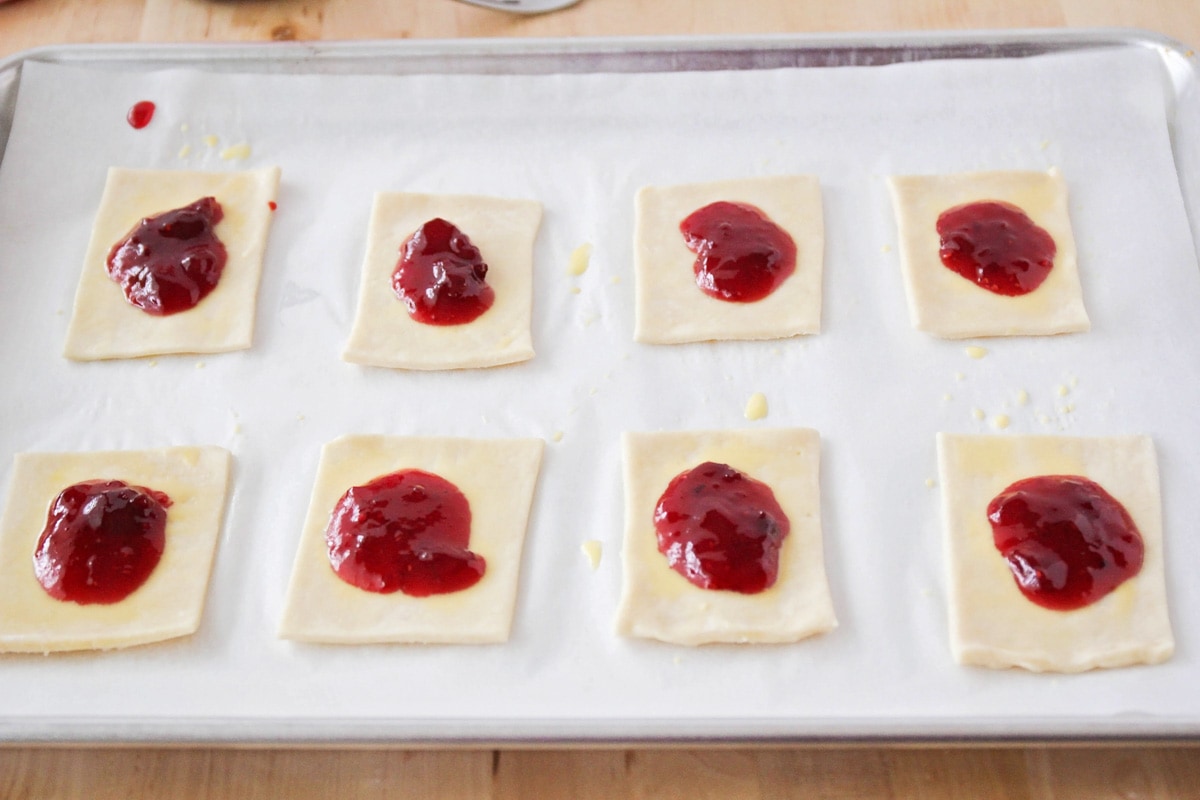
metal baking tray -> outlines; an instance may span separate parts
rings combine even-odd
[[[475,40],[241,45],[141,45],[52,46],[24,52],[0,62],[0,162],[4,156],[24,64],[35,62],[127,71],[185,67],[216,72],[329,75],[507,74],[630,73],[866,66],[948,59],[1016,59],[1045,54],[1085,52],[1113,48],[1148,50],[1159,56],[1169,78],[1168,124],[1194,242],[1200,240],[1200,86],[1196,55],[1187,47],[1160,35],[1130,30],[1087,30],[779,36],[530,40]],[[1025,720],[1019,725],[1005,719],[883,719],[864,716],[802,719],[721,719],[718,724],[691,724],[682,719],[562,719],[494,718],[485,714],[477,719],[354,719],[290,717],[229,717],[133,718],[97,716],[86,711],[41,719],[0,717],[0,741],[33,743],[98,742],[303,744],[536,745],[639,743],[943,742],[1105,740],[1191,740],[1200,737],[1200,721],[1166,720],[1133,714],[1109,719]]]

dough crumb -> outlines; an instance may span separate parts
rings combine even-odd
[[[569,256],[568,274],[575,276],[580,276],[584,274],[589,267],[592,248],[591,243],[585,243],[576,247]]]
[[[621,275],[613,275],[610,279],[610,284],[616,285],[621,283]]]
[[[965,374],[961,372],[955,372],[954,377],[956,381],[963,381],[965,378]]]
[[[1070,391],[1067,385],[1061,383],[1056,390],[1057,394],[1061,397],[1065,397]]]
[[[1023,389],[1018,391],[1016,398],[1017,405],[1024,406],[1028,404],[1029,398],[1028,392]]]
[[[185,122],[180,124],[180,131],[185,133],[189,131],[189,127],[188,123]]]
[[[768,411],[767,400],[764,394],[760,392],[756,392],[749,397],[744,410],[744,418],[752,421],[761,419],[767,416]]]
[[[965,354],[974,359],[980,359],[987,355],[987,349],[979,346],[969,346],[964,349]]]
[[[206,366],[206,362],[202,361],[200,361],[195,364],[195,368],[198,369],[204,369]]]
[[[1062,409],[1063,413],[1069,414],[1073,412],[1075,407],[1073,403],[1066,403]]]
[[[300,421],[304,421],[305,419],[305,415],[303,414],[297,414],[296,420]]]
[[[881,248],[881,252],[886,254],[891,252],[892,248],[891,244],[884,244]]]
[[[191,149],[191,144],[184,144],[179,151],[178,156],[181,159],[185,159],[190,155]]]
[[[936,481],[932,478],[926,478],[924,482],[926,487],[931,488],[936,487]]]
[[[973,417],[977,420],[983,420],[986,416],[985,412],[979,408],[973,408],[971,412]]]
[[[1050,140],[1047,139],[1042,141],[1040,147],[1042,150],[1046,150],[1050,145],[1051,144]]]
[[[245,143],[240,143],[226,148],[220,152],[219,157],[223,160],[240,160],[248,158],[251,152],[250,146]]]
[[[585,540],[581,546],[581,550],[588,559],[590,566],[593,571],[597,570],[600,564],[602,556],[602,542],[595,540]]]
[[[942,398],[943,402],[949,402],[953,400],[953,396],[949,393],[943,393]]]
[[[203,139],[204,144],[211,148],[215,148],[219,142],[218,136],[211,134],[207,134]]]
[[[576,295],[581,294],[581,288],[577,286],[573,286],[569,288],[571,293]]]
[[[561,442],[564,435],[563,431],[555,431],[552,436],[554,442]]]
[[[1010,423],[1010,419],[1008,415],[1004,414],[997,414],[991,421],[992,427],[999,429],[1004,429],[1008,427]]]
[[[1038,421],[1044,425],[1050,424],[1051,420],[1049,416],[1043,413],[1038,415]]]
[[[1069,381],[1069,385],[1073,388],[1076,388],[1078,385],[1078,376],[1072,376]]]

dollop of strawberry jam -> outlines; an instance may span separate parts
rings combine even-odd
[[[1037,225],[1017,206],[997,201],[983,201],[957,206],[940,214],[935,227],[940,238],[939,254],[943,264],[961,276],[994,293],[1006,296],[1019,296],[1034,291],[1043,283],[1051,271],[1056,253],[1056,243],[1049,233]]]
[[[386,594],[398,591],[417,597],[455,592],[471,587],[481,579],[487,567],[484,558],[468,550],[471,516],[468,500],[454,484],[435,474],[410,469],[388,474],[346,491],[335,507],[325,533],[328,557],[336,574],[345,582],[367,591]]]
[[[227,262],[226,249],[213,230],[223,217],[223,209],[213,197],[204,197],[187,206],[142,219],[123,240],[112,246],[107,259],[108,275],[120,284],[128,302],[151,315],[165,316],[193,308],[216,287]]]
[[[770,487],[726,464],[705,462],[675,477],[669,484],[656,505],[654,517],[659,552],[666,556],[669,566],[699,588],[754,594],[770,588],[777,579],[780,548],[790,529],[790,522],[776,500]]]
[[[1073,610],[1094,603],[1139,572],[1143,562],[1144,548],[1142,537],[1124,506],[1095,482],[1079,476],[1052,475],[1032,477],[1012,484],[991,501],[986,511],[993,530],[995,546],[1007,562],[1021,592],[1034,603],[1053,610]]]
[[[715,298],[733,302],[753,302],[766,297],[796,270],[797,249],[794,240],[759,209],[748,204],[721,201],[707,205],[693,212],[679,224],[688,248],[697,254],[694,269],[697,284],[702,291]]]
[[[78,483],[64,489],[52,503],[45,526],[37,543],[33,559],[35,576],[46,592],[56,599],[81,604],[111,604],[121,601],[143,585],[159,562],[166,543],[167,508],[172,504],[170,498],[164,493],[114,480],[96,480]]]
[[[419,322],[434,325],[457,325],[471,322],[489,309],[494,301],[494,291],[486,282],[488,266],[482,259],[479,249],[473,245],[467,235],[450,222],[435,217],[421,226],[400,247],[401,257],[392,275],[392,289],[405,304],[411,317]]]

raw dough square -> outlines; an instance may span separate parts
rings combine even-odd
[[[1084,306],[1077,265],[1076,248],[1068,214],[1067,187],[1058,169],[1046,172],[1012,171],[923,176],[889,177],[898,229],[899,252],[912,324],[915,328],[941,338],[956,339],[975,337],[1047,335],[1090,330],[1090,322]],[[968,202],[997,200],[1018,206],[1056,241],[1054,265],[1044,283],[1031,293],[1016,297],[1000,296],[971,282],[943,265],[940,259],[936,220],[943,211]]]
[[[0,520],[0,638],[0,652],[40,652],[119,648],[189,635],[198,629],[223,514],[230,468],[230,453],[218,447],[177,447],[157,450],[73,453],[29,453],[17,455],[4,512]],[[125,599],[110,605],[82,605],[52,598],[36,580],[32,559],[52,504],[61,491],[72,484],[93,479],[112,479],[165,492],[173,502],[167,510],[166,546],[160,561],[145,583]]]
[[[641,189],[636,198],[635,267],[636,293],[635,341],[666,344],[713,340],[773,339],[820,332],[821,321],[824,236],[822,200],[818,179],[810,176],[779,176]],[[797,248],[796,271],[765,298],[751,303],[730,302],[707,296],[696,284],[694,269],[696,254],[687,247],[678,225],[694,211],[717,201],[741,202],[756,206],[793,238]]]
[[[1174,643],[1168,616],[1164,574],[1161,505],[1155,449],[1149,436],[1101,437],[937,435],[945,544],[949,587],[951,648],[958,663],[996,668],[1019,667],[1035,671],[1077,672],[1095,668],[1162,662],[1173,653]],[[986,509],[991,500],[1018,479],[1053,474],[1085,476],[1099,484],[1127,509],[1145,541],[1144,561],[1140,573],[1094,604],[1072,611],[1052,611],[1030,601],[1020,592],[1004,559],[995,548]]]
[[[431,370],[489,367],[529,360],[534,356],[531,333],[533,250],[543,208],[536,201],[467,196],[396,193],[377,193],[374,199],[356,317],[342,357],[347,361],[370,366]],[[447,326],[430,325],[414,321],[391,287],[391,278],[400,257],[400,246],[425,222],[441,216],[465,233],[489,267],[486,279],[496,294],[492,307],[471,323]]]
[[[624,580],[617,620],[617,633],[685,645],[722,642],[745,643],[792,642],[834,629],[836,622],[825,574],[820,519],[819,462],[820,438],[816,431],[808,429],[764,429],[751,431],[626,433],[623,438],[626,522],[622,556]],[[673,477],[707,460],[727,464],[770,486],[792,527],[781,549],[779,571],[775,585],[757,595],[700,589],[672,569],[658,549],[653,517],[658,500]]]
[[[541,439],[473,439],[366,436],[346,436],[328,443],[324,448],[293,570],[279,633],[281,638],[326,643],[489,643],[508,640],[517,592],[522,549],[544,445]],[[400,592],[381,594],[364,591],[340,579],[329,564],[324,536],[333,509],[347,489],[395,471],[413,468],[439,475],[457,486],[469,500],[472,518],[469,549],[486,559],[486,571],[478,584],[459,592],[417,598]]]
[[[257,295],[272,212],[268,204],[276,199],[280,169],[271,167],[243,172],[194,172],[190,171],[110,169],[93,228],[75,300],[64,351],[66,358],[85,361],[180,353],[216,353],[250,348],[252,340]],[[228,261],[216,288],[193,309],[167,316],[153,316],[128,303],[119,284],[108,276],[105,262],[113,245],[122,240],[141,219],[190,204],[204,196],[214,196],[225,214],[214,230],[227,249]]]

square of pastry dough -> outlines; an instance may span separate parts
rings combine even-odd
[[[644,187],[637,193],[634,260],[636,289],[635,340],[646,343],[669,344],[700,341],[772,339],[819,333],[821,324],[824,235],[822,201],[819,181],[813,176],[776,176],[663,187]],[[754,302],[733,302],[711,297],[698,287],[694,267],[697,256],[687,245],[679,224],[703,206],[724,201],[755,206],[793,239],[797,250],[795,271],[765,297]]]
[[[544,445],[541,439],[475,439],[369,436],[345,436],[324,446],[307,516],[296,555],[279,632],[281,638],[322,643],[494,643],[508,640],[517,593],[521,556]],[[325,537],[332,513],[346,490],[407,468],[421,470],[448,480],[464,494],[470,506],[469,550],[485,559],[485,573],[475,585],[455,592],[413,598],[401,591],[379,593],[363,590],[339,578],[330,564]]]
[[[1019,667],[1035,671],[1077,672],[1095,668],[1161,662],[1173,654],[1174,642],[1169,621],[1164,574],[1161,505],[1155,447],[1147,436],[1098,437],[937,435],[949,601],[950,645],[958,663],[996,668]],[[1125,507],[1144,540],[1144,559],[1140,572],[1094,603],[1068,612],[1045,608],[1027,599],[1018,587],[1009,566],[995,546],[987,509],[990,501],[1018,480],[1043,475],[1077,475],[1095,482]]]
[[[281,170],[271,167],[248,171],[207,172],[110,168],[94,224],[75,298],[64,351],[66,358],[84,361],[183,353],[213,353],[247,349],[251,344],[264,254]],[[121,285],[109,277],[105,263],[113,246],[124,239],[143,218],[186,206],[208,195],[217,199],[224,214],[213,230],[227,250],[227,263],[215,288],[193,308],[163,317],[149,314],[126,301]]]
[[[230,467],[230,453],[218,447],[173,447],[159,450],[67,453],[24,453],[16,456],[5,509],[0,520],[0,646],[0,652],[41,652],[119,648],[186,636],[198,630],[224,510]],[[111,604],[79,604],[53,598],[36,579],[33,558],[50,509],[60,492],[73,484],[94,480],[115,480],[165,493],[169,498],[163,555],[145,582],[124,599]]]
[[[1090,330],[1090,322],[1084,306],[1077,264],[1076,247],[1068,213],[1067,186],[1058,169],[1046,171],[1007,171],[894,177],[888,178],[897,224],[899,253],[911,321],[915,328],[941,338],[956,339],[974,337],[1048,335]],[[1051,269],[1041,286],[1022,296],[1005,296],[985,289],[945,266],[941,260],[937,220],[944,211],[978,201],[998,201],[1016,206],[1054,240],[1056,250]]]
[[[403,193],[376,193],[371,214],[356,317],[342,357],[347,361],[365,365],[394,368],[432,370],[488,367],[530,360],[534,354],[531,332],[533,266],[533,249],[542,214],[541,204],[535,201],[463,195],[438,195]],[[460,325],[433,325],[415,321],[392,287],[392,276],[400,259],[400,247],[418,228],[436,217],[452,223],[469,238],[488,267],[486,282],[494,292],[494,303],[478,318]]]
[[[628,433],[624,435],[625,530],[622,550],[623,584],[616,625],[619,634],[685,645],[713,643],[771,643],[792,642],[831,630],[837,625],[825,573],[820,515],[819,468],[820,437],[811,429]],[[654,519],[656,505],[670,482],[680,474],[707,461],[726,464],[769,486],[791,526],[780,550],[777,579],[772,587],[755,594],[700,588],[672,569],[659,551]]]

